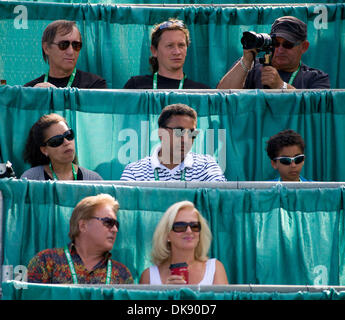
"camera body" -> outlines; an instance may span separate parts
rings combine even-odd
[[[252,31],[245,31],[247,32],[243,32],[243,37],[242,35],[241,41],[243,48],[247,50],[252,49],[256,49],[257,52],[265,52],[265,54],[263,58],[259,58],[259,62],[264,65],[267,66],[267,65],[271,65],[271,61],[274,51],[273,43],[272,38],[269,34],[265,33],[256,33]]]

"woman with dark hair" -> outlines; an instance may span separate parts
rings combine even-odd
[[[101,176],[95,172],[89,170],[78,166],[75,151],[75,147],[74,132],[68,125],[66,120],[60,115],[52,113],[41,117],[31,128],[29,133],[24,152],[24,160],[31,164],[32,168],[24,172],[21,178],[25,178],[33,180],[102,180]]]

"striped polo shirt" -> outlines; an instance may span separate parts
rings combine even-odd
[[[221,169],[214,159],[214,158],[209,155],[205,155],[189,152],[182,163],[170,170],[160,163],[158,156],[158,152],[160,151],[160,146],[155,149],[152,156],[148,156],[136,162],[131,163],[126,166],[121,176],[121,180],[126,181],[155,181],[155,176],[154,171],[157,167],[159,181],[180,181],[185,168],[185,180],[188,181],[227,181],[226,180]]]

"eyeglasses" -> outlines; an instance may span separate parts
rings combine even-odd
[[[91,217],[91,219],[96,219],[102,222],[104,226],[110,229],[113,228],[114,224],[116,227],[118,231],[119,229],[119,221],[115,219],[107,217],[102,218],[98,217]]]
[[[287,165],[289,165],[294,161],[296,165],[302,163],[305,159],[305,155],[303,154],[292,157],[277,157],[272,160],[279,160],[281,164],[289,166]]]
[[[176,25],[182,28],[185,28],[184,22],[180,20],[168,20],[170,21],[166,21],[160,24],[159,29],[161,30],[167,28],[168,28],[173,25]]]
[[[186,222],[181,221],[173,223],[172,230],[177,233],[181,233],[186,231],[189,225],[189,228],[190,226],[192,232],[200,232],[201,228],[201,226],[200,222]]]
[[[47,145],[54,148],[58,147],[63,144],[65,138],[69,141],[73,140],[74,138],[74,133],[72,129],[70,129],[65,132],[65,133],[61,135],[57,135],[50,138],[45,142],[41,145],[44,146],[46,146]]]
[[[195,139],[197,135],[198,135],[200,131],[196,129],[186,129],[182,127],[176,127],[174,128],[166,126],[162,128],[173,130],[174,133],[176,137],[180,137],[184,136],[188,131],[188,134],[189,138]]]
[[[59,49],[63,51],[67,49],[71,44],[72,46],[72,48],[76,51],[80,51],[82,47],[82,42],[78,41],[76,41],[62,40],[57,43],[53,42],[51,43],[57,45]]]
[[[295,42],[297,43],[293,43],[288,41],[281,42],[281,43],[279,42],[275,39],[273,39],[272,42],[273,47],[278,48],[281,46],[286,49],[291,49],[296,46],[302,43],[300,42],[302,41]]]

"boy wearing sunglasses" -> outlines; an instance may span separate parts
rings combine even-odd
[[[80,51],[82,48],[82,41],[80,32],[74,21],[58,20],[49,24],[44,31],[42,38],[42,52],[44,61],[48,63],[49,67],[45,74],[25,84],[26,87],[73,87],[89,89],[107,89],[106,81],[97,75],[76,69],[76,66]]]
[[[272,65],[266,66],[262,66],[256,58],[257,49],[243,50],[243,56],[237,61],[226,75],[222,78],[217,87],[219,89],[261,89],[265,87],[273,89],[303,89],[330,88],[330,84],[328,75],[322,71],[308,66],[301,62],[302,55],[309,49],[309,43],[307,39],[307,25],[303,22],[295,17],[291,16],[284,16],[275,20],[272,26],[270,35],[272,40]]]
[[[270,138],[267,142],[267,146],[266,150],[268,155],[271,160],[271,164],[273,168],[279,172],[280,176],[272,181],[309,181],[301,176],[300,173],[303,167],[305,158],[304,152],[305,146],[304,142],[301,136],[296,132],[290,129],[279,132]]]

